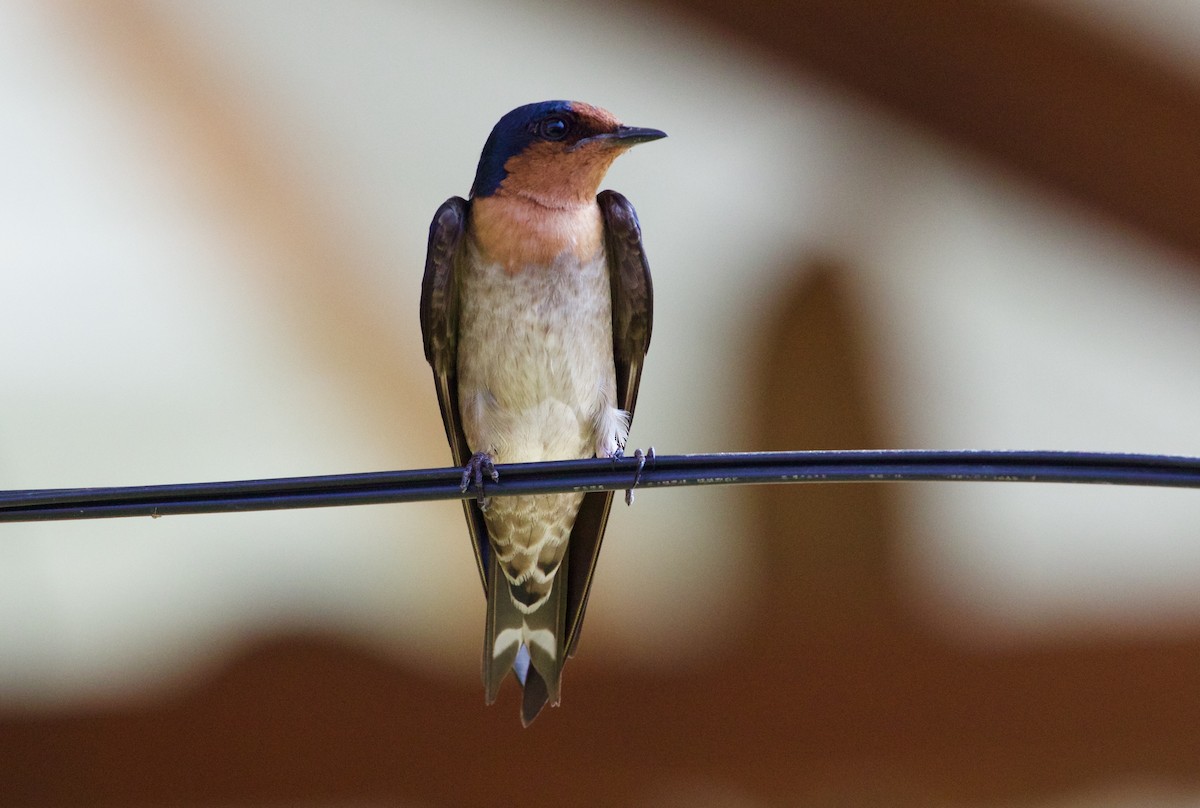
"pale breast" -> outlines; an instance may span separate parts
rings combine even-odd
[[[458,362],[460,403],[466,436],[472,451],[489,451],[501,463],[590,457],[595,449],[599,417],[615,404],[615,378],[612,352],[611,299],[607,265],[601,249],[582,262],[572,253],[562,253],[550,265],[528,265],[513,273],[497,262],[485,260],[477,244],[471,244],[461,276]]]

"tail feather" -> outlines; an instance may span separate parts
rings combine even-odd
[[[489,564],[489,582],[483,668],[486,703],[493,703],[509,670],[514,670],[524,691],[521,714],[523,724],[528,726],[547,702],[557,704],[560,699],[562,668],[566,653],[564,643],[566,609],[565,580],[555,580],[548,596],[535,610],[528,612],[517,606],[508,581],[493,554]]]
[[[489,561],[488,578],[486,623],[483,662],[483,677],[485,688],[485,702],[490,705],[495,702],[501,685],[509,670],[516,663],[521,645],[520,636],[522,615],[512,602],[508,590],[508,583],[493,553]],[[518,678],[525,679],[522,671],[518,670]]]
[[[521,712],[521,719],[523,727],[528,727],[538,715],[549,699],[549,689],[546,681],[538,672],[536,668],[531,668],[527,679],[523,686],[523,696]],[[559,703],[556,696],[554,703]]]

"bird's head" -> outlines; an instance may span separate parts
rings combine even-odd
[[[472,198],[500,195],[518,196],[547,207],[564,208],[593,202],[601,181],[614,159],[631,146],[667,136],[659,130],[624,126],[608,111],[580,102],[555,100],[525,105],[505,114],[495,126],[485,144],[471,191]]]

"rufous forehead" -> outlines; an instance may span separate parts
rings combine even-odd
[[[571,102],[571,109],[586,128],[602,132],[612,131],[621,123],[613,114],[601,108],[582,102]]]

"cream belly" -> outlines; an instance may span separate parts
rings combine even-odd
[[[511,275],[498,265],[484,265],[472,249],[461,279],[458,359],[460,408],[466,437],[472,451],[487,451],[500,463],[571,459],[610,454],[617,440],[624,441],[624,419],[615,407],[615,376],[612,352],[611,297],[607,266],[602,252],[584,264],[562,255],[552,266],[530,267]]]

